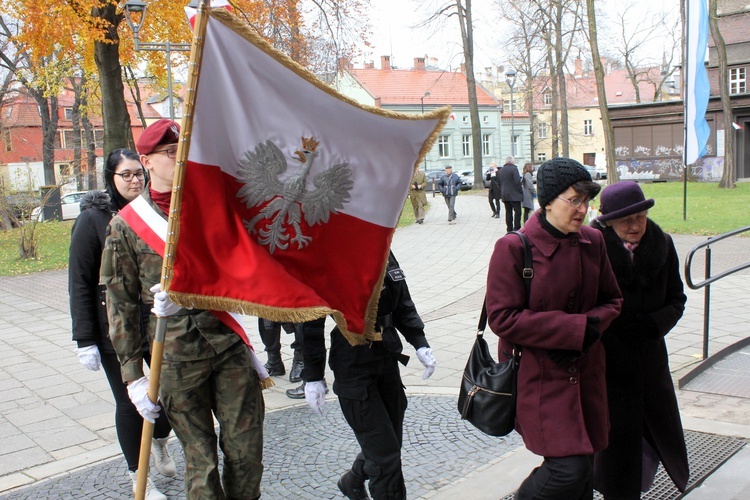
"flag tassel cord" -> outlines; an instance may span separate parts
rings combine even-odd
[[[208,16],[208,0],[201,0],[198,8],[189,62],[189,71],[187,83],[187,93],[183,111],[180,140],[178,144],[177,156],[169,215],[167,238],[165,244],[165,255],[163,261],[161,281],[162,289],[166,290],[171,278],[171,271],[173,263],[175,238],[179,230],[179,209],[181,201],[181,188],[192,127],[195,96],[199,80],[200,68]],[[158,397],[165,336],[168,318],[157,317],[156,335],[151,347],[151,357],[148,396],[152,402],[158,401]],[[154,425],[144,419],[142,431],[135,497],[138,500],[145,499],[149,467],[149,462]]]

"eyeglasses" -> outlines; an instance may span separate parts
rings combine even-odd
[[[578,197],[571,199],[566,199],[558,196],[556,198],[569,203],[572,208],[579,209],[583,205],[587,207],[591,200],[587,198],[578,198]]]
[[[152,153],[150,154],[164,153],[166,154],[168,158],[172,159],[176,158],[177,147],[173,146],[162,150],[152,151]]]
[[[127,170],[121,173],[117,173],[113,174],[121,177],[123,181],[128,182],[132,181],[133,177],[137,178],[139,180],[143,180],[145,176],[144,170],[140,170],[135,172]]]

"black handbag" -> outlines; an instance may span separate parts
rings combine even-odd
[[[477,329],[477,334],[464,371],[458,399],[458,410],[461,414],[461,418],[466,420],[483,432],[492,436],[505,436],[514,430],[516,410],[516,376],[521,357],[521,349],[516,345],[507,361],[496,363],[490,354],[488,345],[483,336],[487,321],[486,301],[483,305]],[[530,289],[530,282],[533,274],[531,250],[526,238],[521,232],[515,232],[521,239],[524,244],[524,264],[523,275],[528,304]]]

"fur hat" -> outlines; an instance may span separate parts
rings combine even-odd
[[[152,153],[159,145],[166,144],[176,144],[179,139],[180,125],[173,121],[168,119],[160,119],[147,127],[142,133],[137,142],[137,149],[140,155],[147,155]]]
[[[646,199],[642,190],[637,182],[629,181],[622,181],[608,186],[601,192],[600,199],[600,216],[596,219],[602,222],[617,219],[650,209],[655,203],[654,199]]]
[[[558,195],[562,193],[575,183],[581,181],[591,181],[591,175],[580,163],[573,159],[561,157],[557,157],[543,163],[539,168],[537,174],[537,194],[540,207],[544,208],[555,199]]]

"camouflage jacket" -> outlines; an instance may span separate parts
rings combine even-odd
[[[143,376],[143,354],[141,350],[139,299],[150,309],[154,303],[151,287],[160,282],[163,258],[137,235],[119,214],[113,218],[108,229],[100,272],[101,283],[107,286],[106,298],[109,321],[109,334],[120,361],[123,381],[136,380]],[[205,310],[183,310],[167,319],[168,323],[164,345],[164,361],[190,361],[210,358],[234,345],[240,338],[211,313]],[[148,330],[149,341],[153,342],[157,318],[152,314],[149,319]],[[162,211],[151,200],[146,189],[142,195],[156,211],[166,218]]]

